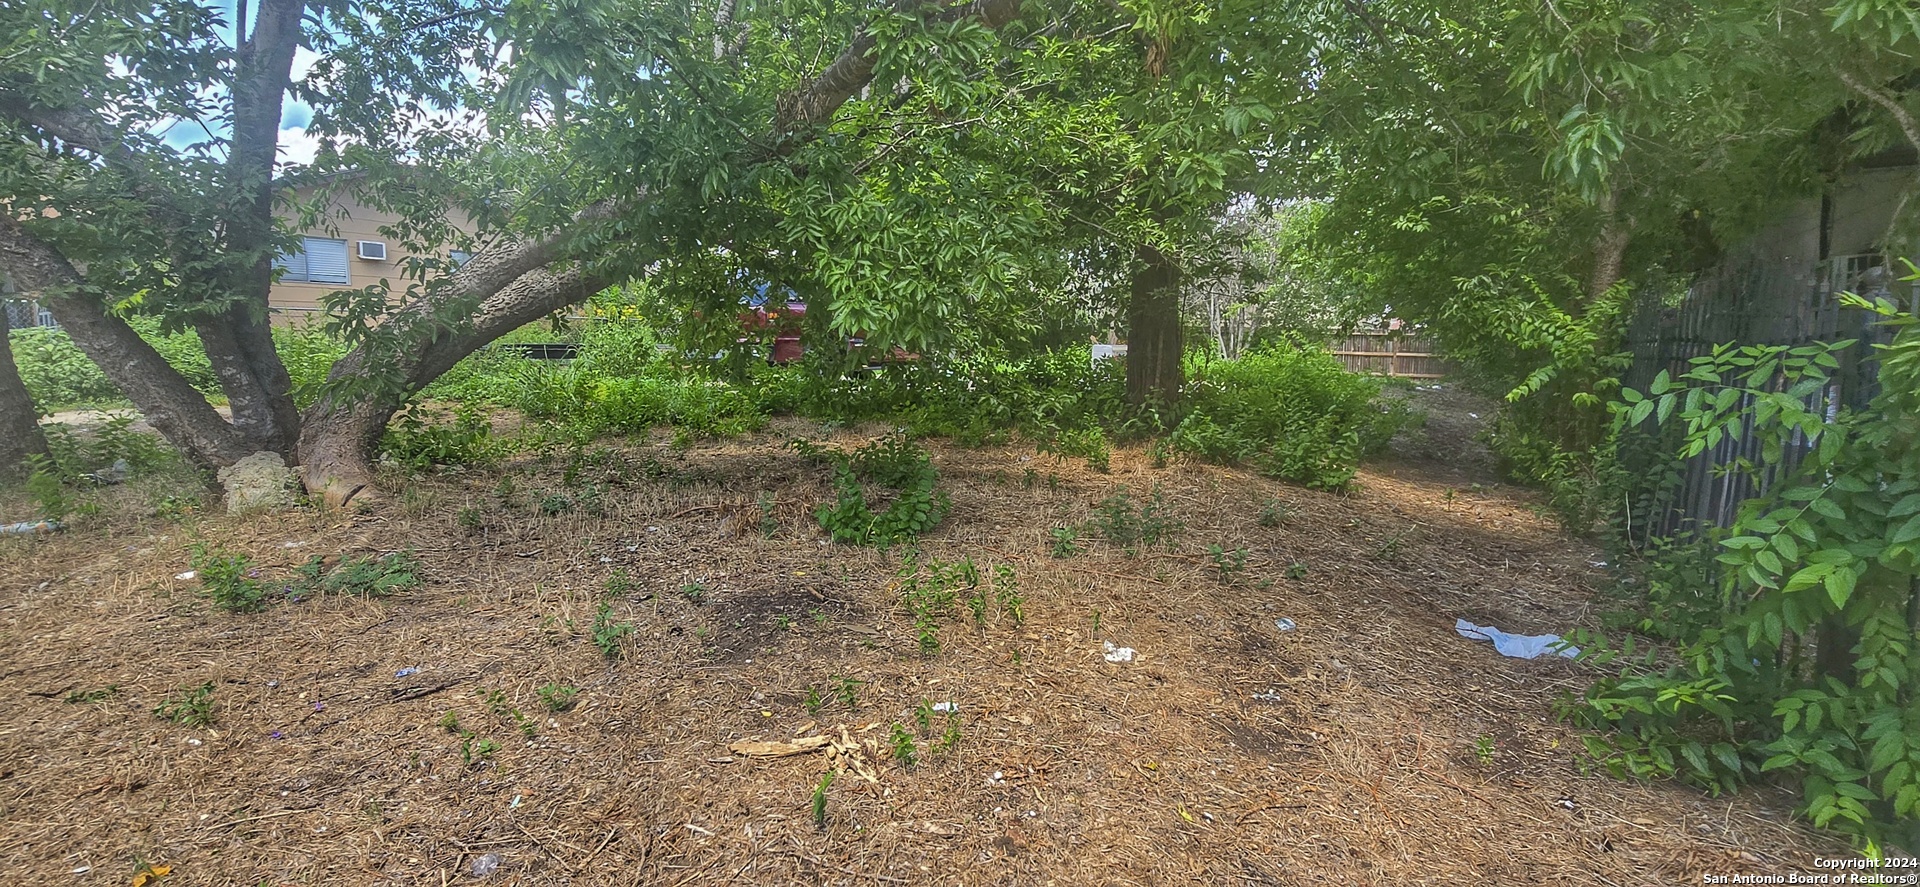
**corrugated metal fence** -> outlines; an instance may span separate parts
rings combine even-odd
[[[1670,303],[1643,298],[1628,335],[1636,357],[1624,384],[1643,391],[1661,369],[1676,377],[1690,370],[1690,358],[1708,355],[1717,343],[1787,345],[1857,339],[1826,387],[1806,398],[1809,407],[1833,416],[1842,408],[1862,408],[1877,391],[1877,369],[1872,345],[1890,340],[1869,312],[1843,308],[1833,294],[1843,290],[1900,299],[1911,306],[1912,288],[1889,281],[1877,256],[1849,256],[1799,270],[1757,258],[1728,264],[1696,281],[1680,300]],[[1729,435],[1719,445],[1678,466],[1678,472],[1629,502],[1630,538],[1641,545],[1653,538],[1689,534],[1705,526],[1725,526],[1735,517],[1739,503],[1760,493],[1778,474],[1756,478],[1728,469],[1744,460],[1758,462],[1761,446],[1748,423],[1737,436]],[[1797,464],[1810,445],[1804,438],[1788,448],[1782,472]],[[1644,438],[1622,447],[1647,447],[1649,453],[1673,444]],[[1768,390],[1785,390],[1785,380],[1776,377]]]

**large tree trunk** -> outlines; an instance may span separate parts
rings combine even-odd
[[[1183,330],[1179,307],[1179,270],[1170,257],[1158,248],[1143,245],[1137,248],[1135,265],[1132,271],[1128,317],[1129,330],[1126,363],[1127,398],[1132,404],[1169,403],[1178,402],[1183,382]]]
[[[17,371],[10,345],[9,319],[4,304],[0,304],[0,480],[16,480],[29,474],[28,458],[33,455],[48,455],[47,441],[37,422],[37,413]]]
[[[238,299],[218,318],[196,327],[228,401],[234,427],[254,448],[293,457],[299,429],[299,415],[291,396],[291,380],[273,344],[267,317],[273,270],[276,188],[274,181],[280,121],[307,0],[260,0],[254,28],[236,54],[232,140],[227,164],[230,216],[224,228],[227,249],[237,262],[223,283]]]
[[[585,299],[614,282],[577,269],[553,270],[535,267],[499,287],[479,303],[470,323],[450,324],[435,316],[436,309],[444,310],[514,265],[512,252],[477,257],[455,275],[446,295],[417,301],[388,322],[406,325],[400,340],[414,345],[390,354],[373,354],[362,349],[347,356],[330,371],[329,380],[352,377],[392,379],[397,381],[341,399],[325,396],[304,413],[298,450],[302,479],[309,492],[320,495],[328,506],[338,507],[369,490],[373,480],[372,456],[390,418],[407,400],[463,358],[510,331]],[[529,245],[526,250],[542,249],[545,245]]]

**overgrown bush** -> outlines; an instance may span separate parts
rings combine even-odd
[[[125,402],[124,395],[74,343],[65,331],[54,328],[31,328],[10,331],[10,343],[22,380],[38,409],[46,411],[75,407],[113,405]],[[128,323],[197,388],[204,393],[217,393],[218,383],[197,336],[189,332],[164,333],[156,318],[134,317]]]
[[[815,514],[821,526],[837,541],[886,546],[916,538],[935,528],[952,506],[946,493],[936,488],[938,475],[929,453],[901,432],[871,442],[849,454],[820,448],[803,441],[796,441],[796,450],[831,463],[834,469],[835,502],[820,505]]]
[[[1171,436],[1176,448],[1211,461],[1247,464],[1264,474],[1322,489],[1341,489],[1350,482],[1361,460],[1381,449],[1412,416],[1405,406],[1381,400],[1379,381],[1347,371],[1333,356],[1318,348],[1275,348],[1254,352],[1234,361],[1217,361],[1197,366],[1187,393],[1186,415]]]
[[[1579,723],[1608,730],[1587,740],[1590,753],[1615,774],[1675,778],[1716,789],[1731,789],[1766,772],[1791,773],[1802,782],[1805,814],[1816,824],[1854,833],[1871,846],[1920,846],[1920,654],[1915,643],[1920,621],[1920,321],[1886,304],[1874,307],[1897,332],[1891,344],[1878,347],[1881,391],[1867,408],[1829,417],[1819,397],[1851,342],[1799,346],[1719,346],[1676,380],[1661,372],[1646,392],[1624,391],[1617,411],[1623,426],[1675,422],[1684,432],[1681,456],[1693,457],[1738,434],[1759,442],[1759,458],[1729,467],[1744,480],[1771,479],[1762,495],[1743,503],[1732,526],[1708,533],[1701,548],[1688,546],[1657,553],[1645,587],[1646,633],[1670,637],[1672,648],[1636,659],[1632,643],[1582,637],[1587,657],[1623,666],[1567,706]]]
[[[423,471],[437,467],[490,465],[503,453],[503,446],[492,434],[488,419],[476,404],[462,403],[454,410],[452,423],[440,422],[443,412],[418,404],[411,404],[392,421],[381,442],[380,449],[384,456],[409,469]]]

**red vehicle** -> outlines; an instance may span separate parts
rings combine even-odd
[[[768,299],[768,288],[763,285],[758,294],[748,300],[749,310],[741,312],[740,321],[742,328],[755,335],[738,340],[743,343],[753,338],[763,337],[770,329],[773,342],[767,359],[770,364],[785,365],[799,360],[805,352],[802,336],[807,305],[792,298],[780,303]],[[868,358],[868,366],[918,360],[920,356],[894,346],[884,358]],[[848,351],[858,352],[865,347],[864,335],[846,338]]]

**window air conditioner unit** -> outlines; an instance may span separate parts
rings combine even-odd
[[[385,243],[380,241],[363,241],[357,241],[357,257],[363,260],[385,261],[387,257],[387,248]]]

